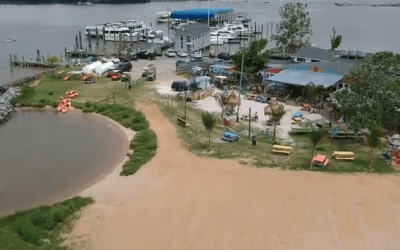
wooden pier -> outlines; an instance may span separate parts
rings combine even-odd
[[[15,66],[32,67],[37,67],[48,68],[52,68],[56,66],[54,65],[49,63],[37,62],[18,61],[11,61],[11,66]]]

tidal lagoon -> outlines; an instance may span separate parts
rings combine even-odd
[[[36,206],[58,202],[76,194],[113,170],[125,158],[129,143],[123,130],[107,118],[92,114],[86,114],[73,110],[64,115],[51,109],[36,111],[24,109],[18,111],[10,121],[0,126],[0,216],[11,213],[17,210],[26,209]]]

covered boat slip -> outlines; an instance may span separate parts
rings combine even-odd
[[[234,19],[234,13],[233,8],[228,8],[220,7],[218,8],[201,8],[191,9],[185,10],[175,11],[171,13],[171,18],[189,20],[205,20],[210,19],[210,21],[215,21],[230,20]]]

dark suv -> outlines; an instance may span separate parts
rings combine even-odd
[[[138,59],[148,59],[148,54],[150,54],[146,51],[141,51],[137,52],[137,55]]]
[[[129,72],[132,68],[132,64],[129,62],[122,62],[118,64],[117,64],[115,68],[113,69],[116,71],[125,72]]]
[[[189,89],[188,83],[184,81],[174,81],[171,86],[171,88],[175,91],[184,91]]]

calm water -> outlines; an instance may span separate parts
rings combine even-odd
[[[12,75],[9,66],[9,53],[15,53],[26,58],[32,57],[36,59],[36,49],[40,49],[42,55],[60,55],[60,52],[64,52],[64,46],[72,49],[75,42],[75,36],[79,30],[84,31],[86,25],[100,23],[131,19],[138,19],[143,21],[148,25],[158,26],[155,22],[155,16],[157,12],[175,9],[181,9],[207,6],[207,2],[189,1],[191,2],[169,2],[122,5],[95,5],[91,6],[53,5],[38,5],[24,6],[2,5],[0,9],[0,41],[12,37],[17,38],[18,42],[10,43],[0,43],[0,85],[32,72],[32,70],[20,69],[15,67]],[[311,18],[314,34],[311,41],[317,46],[329,48],[332,29],[334,25],[337,31],[344,36],[341,48],[356,49],[364,50],[368,52],[374,52],[382,50],[389,50],[400,52],[400,8],[382,7],[378,8],[363,6],[341,7],[335,6],[333,1],[300,0],[300,2],[307,3]],[[264,31],[268,22],[270,31],[271,21],[275,26],[280,19],[278,12],[280,2],[276,0],[271,0],[269,4],[265,4],[263,0],[250,0],[251,17],[259,25],[264,24]],[[248,13],[249,3],[242,1],[231,1],[219,2],[210,2],[210,6],[226,6],[233,7],[236,11]],[[363,0],[346,0],[346,2],[357,3],[367,3]],[[163,24],[158,27],[167,31],[167,25]],[[380,1],[369,1],[375,3]]]
[[[61,201],[73,195],[104,173],[111,171],[110,167],[118,160],[122,160],[128,147],[128,143],[122,130],[114,131],[109,125],[109,121],[101,117],[81,113],[77,111],[69,112],[64,115],[51,111],[19,112],[9,121],[0,127],[0,216],[15,210],[25,209],[34,206]]]

